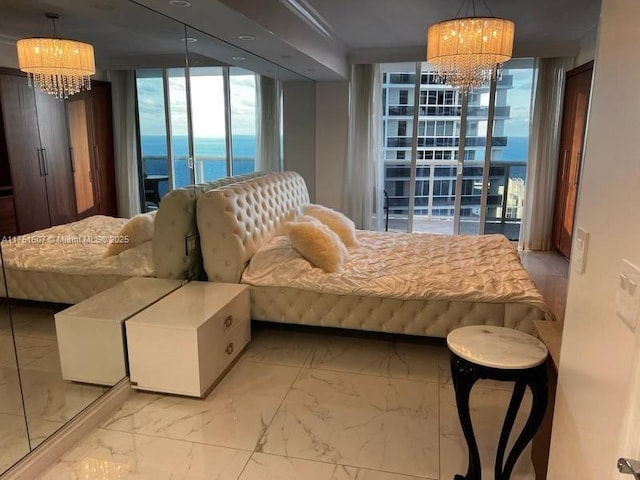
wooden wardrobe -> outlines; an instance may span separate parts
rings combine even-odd
[[[0,74],[0,106],[2,117],[0,148],[0,235],[20,234],[74,221],[85,216],[98,213],[112,215],[116,214],[111,111],[110,84],[103,82],[92,82],[92,90],[64,102],[28,85],[26,77],[18,71],[2,70]],[[89,183],[89,188],[93,193],[89,200],[85,194],[83,180]],[[83,110],[85,115],[79,118],[78,111]],[[77,108],[77,102],[81,102],[83,108]]]
[[[594,62],[590,62],[567,72],[564,101],[559,154],[552,239],[553,245],[562,255],[569,258],[571,249],[576,207],[589,102],[592,75]]]

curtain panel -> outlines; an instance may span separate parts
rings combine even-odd
[[[560,129],[562,118],[562,110],[566,73],[573,65],[573,58],[543,58],[536,60],[536,82],[532,100],[532,117],[530,125],[529,147],[524,202],[524,209],[519,244],[521,250],[537,250],[546,251],[551,249],[551,241],[560,137]]]
[[[282,171],[281,138],[281,103],[282,91],[280,81],[266,76],[256,75],[256,103],[258,110],[256,130],[256,142],[257,146],[256,157],[256,171]]]
[[[118,211],[120,217],[129,218],[141,212],[140,197],[140,188],[137,141],[135,75],[134,71],[118,71],[112,70],[107,73],[112,87],[112,97],[113,119],[115,165]]]
[[[343,189],[343,209],[359,229],[382,229],[383,211],[383,191],[382,168],[380,160],[380,144],[382,136],[382,74],[381,65],[351,65],[349,81],[349,117],[347,147],[347,161]]]

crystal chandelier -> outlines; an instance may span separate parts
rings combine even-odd
[[[468,12],[471,8],[473,16],[446,20],[435,24],[429,27],[427,35],[427,61],[436,67],[436,71],[442,82],[464,91],[486,84],[500,69],[502,63],[510,59],[512,54],[514,35],[514,23],[510,20],[494,17],[481,17],[475,16],[475,5],[474,0],[466,0],[459,9],[458,15],[466,3]]]
[[[65,99],[83,89],[90,90],[90,76],[95,74],[95,65],[93,48],[90,44],[56,37],[55,19],[59,19],[58,15],[49,13],[45,16],[53,22],[54,34],[51,38],[42,37],[28,38],[20,40],[16,44],[20,70],[27,73],[30,83],[36,84],[45,92],[61,99]]]

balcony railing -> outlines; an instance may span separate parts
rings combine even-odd
[[[491,162],[489,174],[489,188],[487,202],[485,233],[503,233],[513,240],[517,240],[522,216],[526,166],[526,162],[500,162]],[[451,222],[454,218],[456,182],[456,176],[437,174],[449,172],[452,162],[431,161],[426,165],[419,165],[422,174],[417,183],[416,190],[422,193],[415,196],[414,218],[415,222],[414,231],[419,231],[443,233],[442,222]],[[469,225],[478,223],[480,219],[481,202],[483,170],[481,161],[463,167],[461,207],[460,222]],[[389,196],[388,202],[391,228],[395,225],[405,225],[409,206],[409,198],[404,191],[397,191],[396,187],[399,181],[404,189],[408,188],[408,178],[385,175],[385,189]],[[392,169],[398,175],[406,173],[401,167],[387,167],[387,174]],[[429,176],[429,168],[433,169],[433,177]]]
[[[438,136],[436,137],[418,137],[418,147],[459,147],[459,137],[447,136]],[[388,136],[386,148],[411,148],[412,144],[412,139],[408,136]],[[486,146],[486,137],[478,137],[471,136],[466,137],[465,146],[470,148],[475,147],[482,147]],[[492,147],[503,147],[507,146],[508,137],[504,136],[492,137]]]
[[[214,180],[227,176],[227,166],[226,157],[221,155],[200,155],[196,154],[194,163],[196,184]],[[191,184],[191,175],[187,155],[175,155],[173,159],[173,185],[169,185],[168,180],[160,182],[159,188],[161,196],[171,189]],[[169,175],[169,163],[167,155],[143,155],[143,174],[148,175]],[[251,156],[234,156],[233,161],[234,174],[249,173],[255,171],[255,158]]]

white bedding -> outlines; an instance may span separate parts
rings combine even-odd
[[[146,242],[115,256],[103,258],[109,241],[124,241],[116,238],[117,234],[128,219],[96,215],[72,223],[56,226],[2,241],[2,251],[5,266],[9,269],[78,275],[116,275],[125,277],[134,276],[154,276],[151,241]]]
[[[242,277],[242,282],[254,286],[288,287],[323,293],[366,296],[412,300],[419,299],[501,303],[524,303],[548,312],[543,299],[520,262],[517,252],[503,235],[467,236],[451,236],[360,231],[357,235],[361,245],[349,249],[349,257],[342,272],[328,274],[314,267],[294,250],[286,236],[275,237],[254,255]]]

